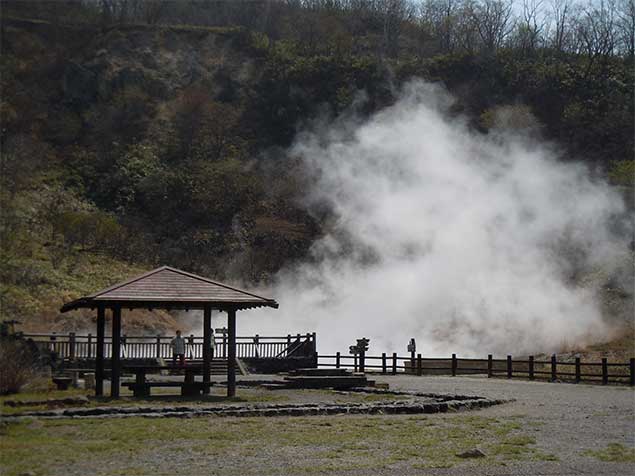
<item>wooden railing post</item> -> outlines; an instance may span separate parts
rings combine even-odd
[[[395,375],[396,375],[397,371],[397,355],[398,354],[394,353],[392,355],[392,374]]]
[[[76,342],[76,336],[74,332],[70,332],[69,335],[69,359],[71,360],[75,360]]]
[[[422,358],[421,354],[417,354],[417,375],[420,376],[422,375]]]
[[[512,378],[513,369],[512,364],[512,357],[513,356],[509,355],[507,357],[507,378],[510,379]]]
[[[313,332],[312,335],[312,352],[317,352],[316,337],[316,332]]]
[[[534,380],[534,356],[532,355],[533,356],[529,356],[528,370],[529,374],[529,378],[530,380]]]
[[[386,374],[387,372],[387,365],[386,352],[382,353],[382,374]]]
[[[554,382],[557,380],[557,367],[556,354],[551,355],[551,381]]]
[[[92,356],[92,335],[90,332],[87,337],[87,357],[89,360]]]
[[[608,384],[608,371],[607,358],[602,358],[602,384],[604,385]]]
[[[635,358],[630,358],[629,366],[630,370],[630,382],[629,382],[631,386],[635,386]]]
[[[354,372],[357,372],[358,370],[358,355],[356,354],[354,354]]]
[[[161,337],[162,336],[158,335],[156,337],[156,358],[159,359],[161,358]]]
[[[493,356],[492,354],[488,354],[487,370],[487,374],[488,378],[491,378],[493,374]]]
[[[575,383],[579,383],[581,380],[581,372],[580,357],[576,357],[575,360]]]
[[[340,352],[336,352],[336,360],[335,365],[337,369],[339,369],[341,364],[340,360],[341,358]]]
[[[456,354],[453,353],[452,355],[452,359],[451,368],[452,376],[456,376],[457,370],[457,361]]]

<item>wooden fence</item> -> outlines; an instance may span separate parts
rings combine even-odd
[[[594,382],[603,384],[616,383],[635,385],[635,357],[624,363],[609,363],[605,357],[599,362],[582,362],[579,357],[572,361],[557,361],[555,354],[548,360],[535,360],[533,355],[524,360],[514,360],[510,354],[504,359],[495,359],[489,354],[487,359],[478,359],[458,358],[455,353],[449,358],[424,358],[420,355],[403,357],[396,354],[389,355],[383,352],[381,356],[364,356],[363,363],[358,356],[342,354],[338,352],[334,355],[318,355],[318,367],[348,368],[355,371],[378,372],[382,374],[437,375],[458,375],[485,374],[489,377],[526,378],[531,380],[544,379],[551,381],[588,382]]]
[[[298,348],[302,347],[305,351],[307,344],[315,351],[316,333],[311,333],[282,336],[237,336],[237,358],[284,358],[291,357]],[[65,360],[88,359],[94,358],[96,354],[96,336],[91,334],[79,335],[74,333],[64,334],[54,334],[24,334],[24,337],[32,339],[38,347],[55,352],[58,357]],[[121,346],[121,357],[127,359],[172,358],[172,353],[170,342],[175,336],[129,336],[123,335]],[[203,349],[203,336],[184,336],[186,343],[186,359],[202,359]],[[215,358],[227,358],[227,334],[215,334]],[[111,337],[106,337],[104,347],[104,356],[110,356],[112,351]]]

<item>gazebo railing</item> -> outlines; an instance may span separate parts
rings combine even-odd
[[[236,353],[238,358],[288,358],[294,355],[300,347],[311,352],[315,352],[316,333],[310,333],[281,336],[236,336]],[[61,359],[70,360],[95,359],[97,342],[94,334],[76,334],[71,332],[67,334],[49,333],[38,333],[24,334],[25,338],[33,340],[40,349],[54,352]],[[172,358],[172,349],[169,342],[175,337],[162,335],[150,336],[144,336],[122,335],[121,358],[128,359],[135,359]],[[186,359],[197,360],[203,358],[203,336],[188,335],[184,337],[186,341]],[[214,343],[214,358],[227,358],[228,334],[215,334]],[[112,351],[111,337],[106,336],[104,346],[104,356],[110,356]]]

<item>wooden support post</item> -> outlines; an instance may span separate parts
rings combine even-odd
[[[354,354],[354,372],[357,372],[358,370],[358,359],[357,354]]]
[[[417,354],[417,375],[420,376],[422,375],[422,358],[421,354]]]
[[[162,336],[158,335],[156,337],[156,359],[160,359],[161,357],[161,337]]]
[[[233,397],[236,393],[236,318],[236,309],[230,309],[227,311],[228,317],[228,330],[227,375],[227,397]]]
[[[629,366],[630,370],[630,382],[629,382],[631,386],[635,386],[635,358],[630,358]]]
[[[386,352],[382,353],[382,374],[386,374],[387,372],[387,363]]]
[[[602,358],[602,384],[604,385],[608,384],[608,371],[607,358]]]
[[[105,309],[102,305],[97,308],[97,339],[95,361],[95,396],[103,396],[104,365],[104,352],[105,330]]]
[[[316,337],[316,332],[313,332],[312,335],[312,352],[317,352]]]
[[[341,358],[340,352],[336,352],[336,356],[335,365],[337,369],[339,369],[341,364],[340,362]]]
[[[203,329],[203,350],[202,354],[203,358],[203,394],[210,394],[210,386],[211,378],[210,379],[211,364],[211,307],[205,306],[204,310]]]
[[[529,356],[528,368],[529,378],[530,380],[534,380],[535,375],[534,374],[534,356],[532,355],[533,356]]]
[[[488,354],[487,370],[487,374],[488,378],[491,378],[493,375],[493,356],[492,354]]]
[[[120,392],[120,350],[121,328],[121,307],[114,307],[112,310],[112,345],[111,368],[111,398],[119,398]]]
[[[575,383],[579,383],[581,380],[581,366],[580,357],[576,357],[575,360]]]
[[[87,338],[87,354],[86,356],[89,360],[92,356],[92,334],[90,333],[88,333]]]
[[[551,357],[551,381],[554,382],[557,380],[557,365],[556,356],[554,353]]]
[[[507,378],[510,379],[512,378],[513,374],[513,366],[512,357],[513,356],[509,355],[507,357]]]
[[[70,332],[69,335],[69,358],[71,361],[75,360],[76,352],[76,335],[74,332]]]
[[[457,372],[458,363],[457,361],[456,354],[453,353],[452,356],[452,363],[451,368],[452,376],[456,376]]]
[[[398,354],[394,353],[392,355],[392,374],[395,375],[396,375],[397,371],[397,355]]]

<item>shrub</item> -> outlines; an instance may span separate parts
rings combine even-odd
[[[30,347],[23,341],[9,337],[0,340],[0,367],[2,370],[0,373],[0,395],[4,395],[19,392],[22,387],[36,377],[35,355]]]

